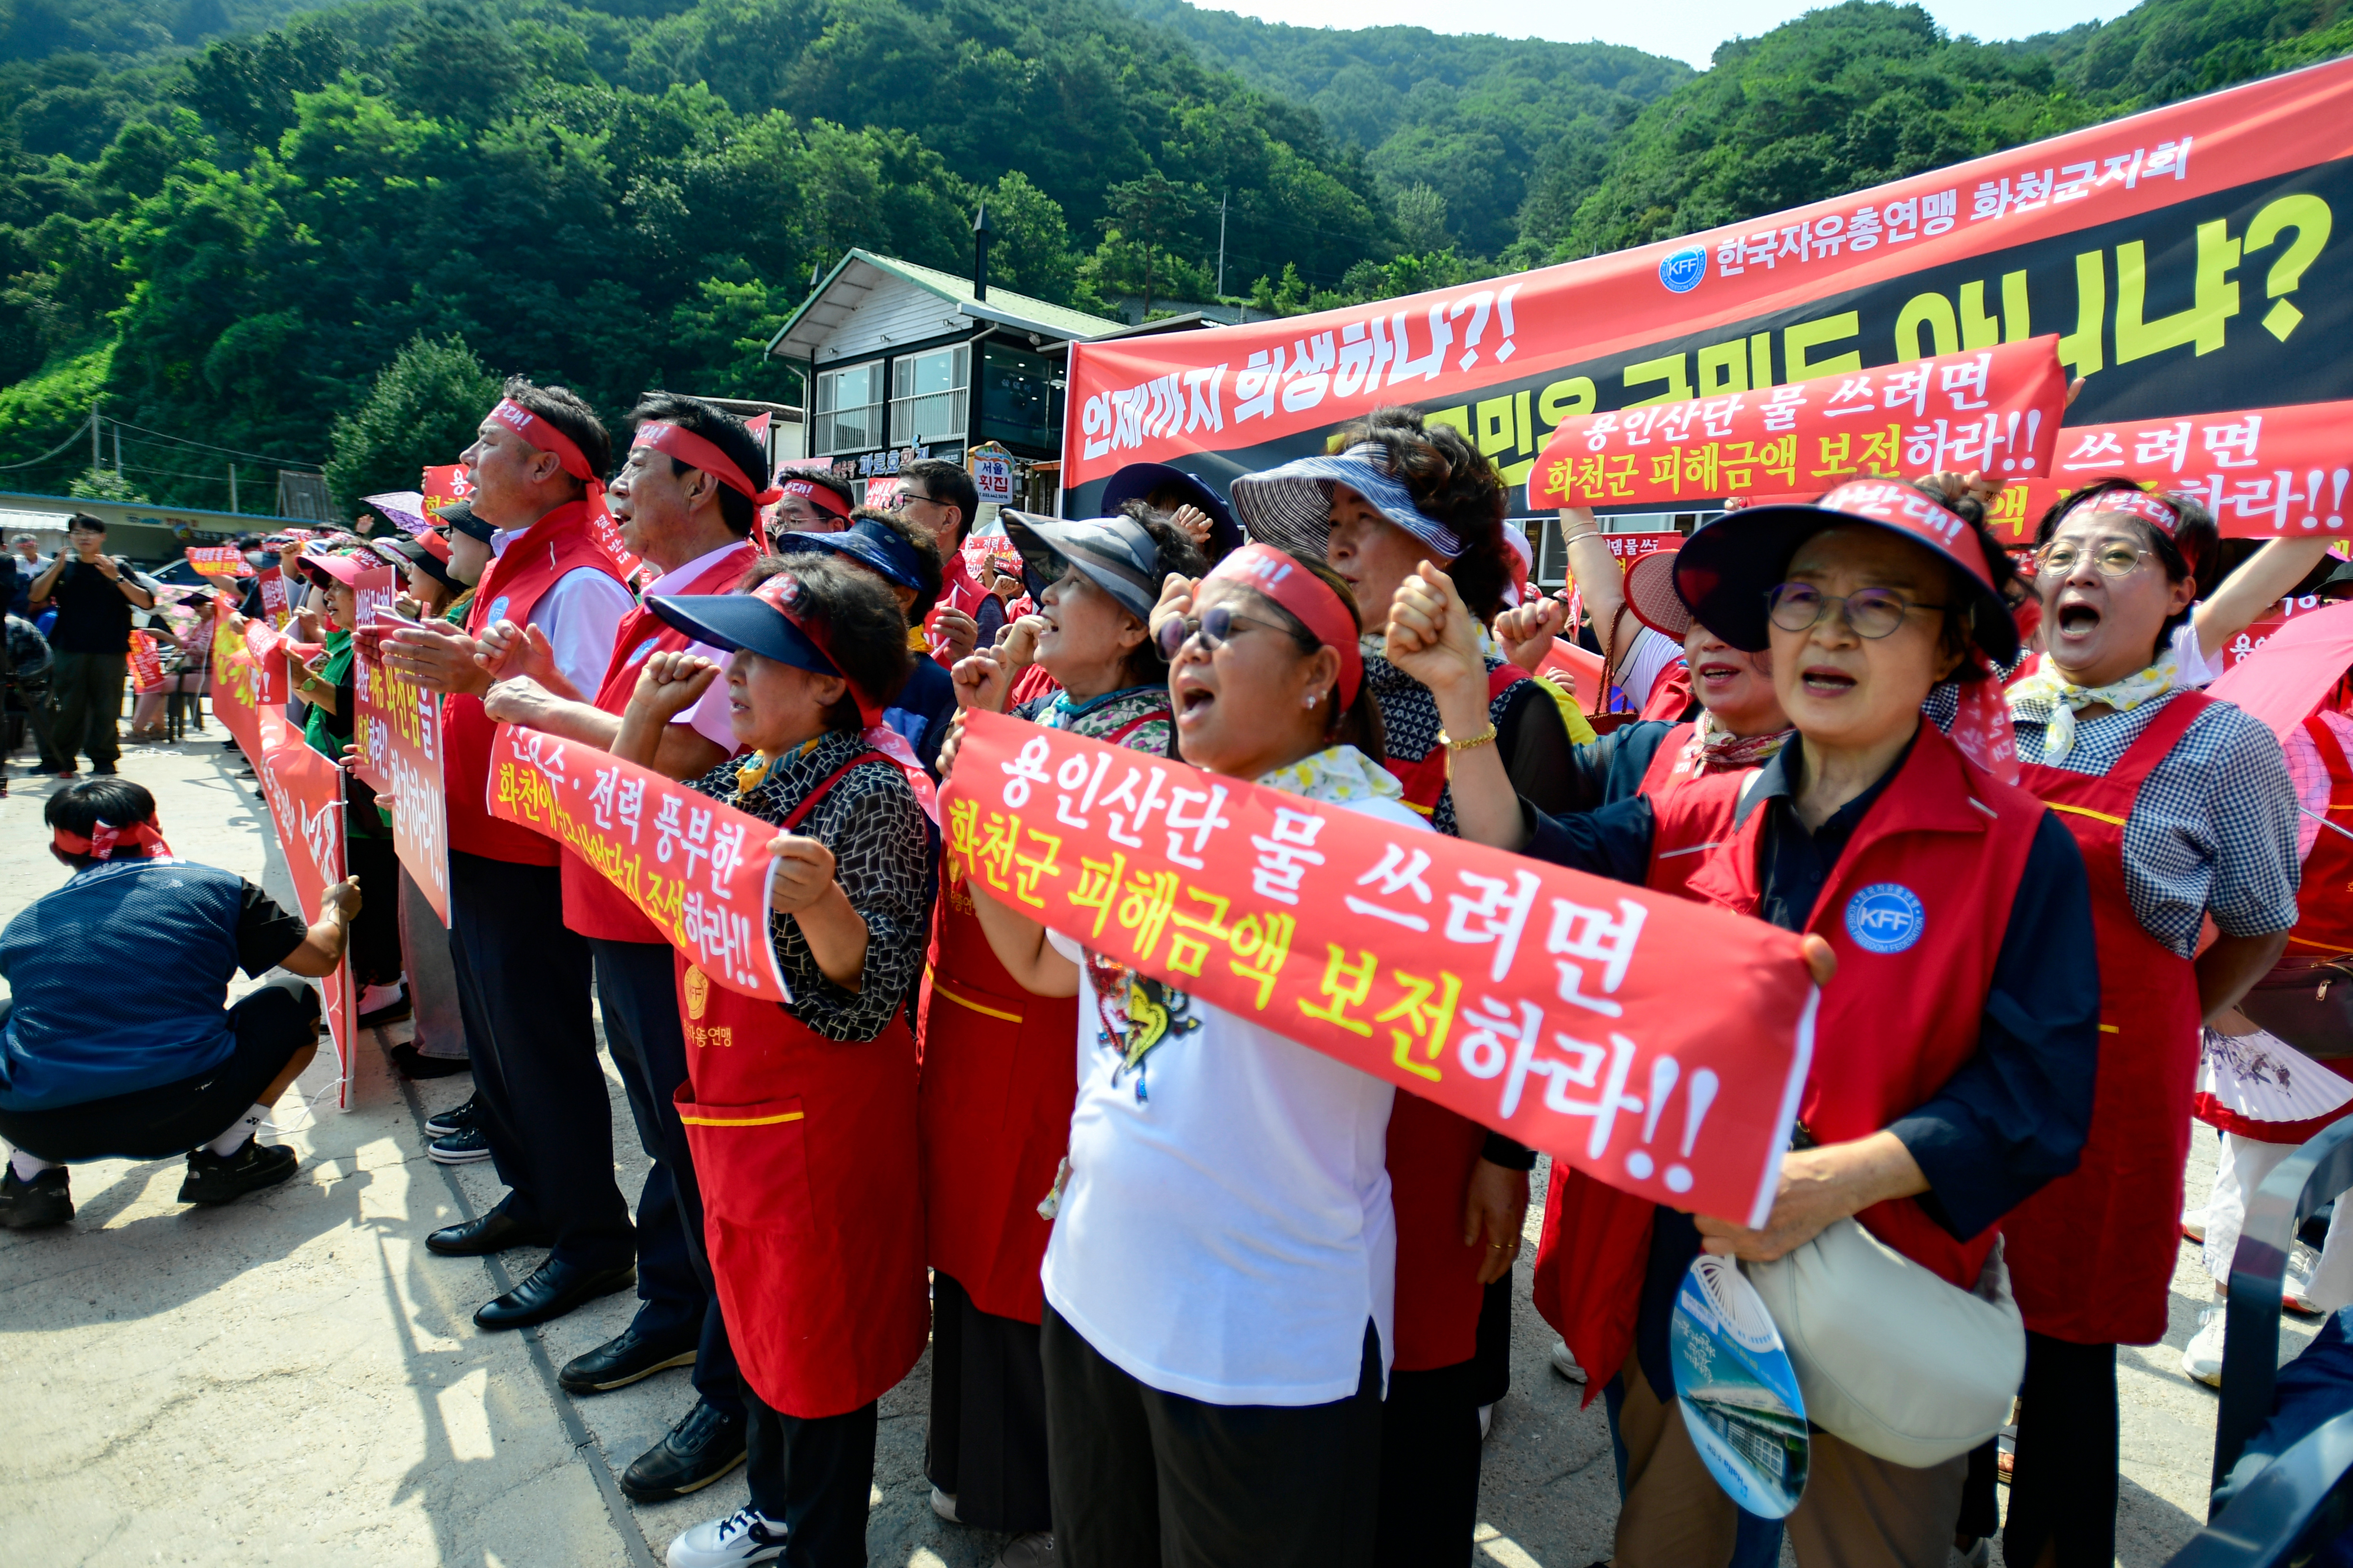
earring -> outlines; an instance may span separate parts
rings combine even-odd
[[[1318,699],[1316,694],[1310,693],[1304,700],[1303,707],[1306,710],[1312,710],[1315,708]]]

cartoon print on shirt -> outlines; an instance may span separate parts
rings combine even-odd
[[[1116,961],[1089,950],[1083,953],[1103,1025],[1097,1044],[1118,1048],[1123,1059],[1113,1073],[1113,1083],[1131,1069],[1134,1070],[1136,1100],[1142,1104],[1150,1099],[1144,1067],[1145,1056],[1168,1039],[1195,1032],[1201,1026],[1201,1020],[1193,1016],[1190,996],[1156,979],[1138,973]]]

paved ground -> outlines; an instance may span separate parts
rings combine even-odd
[[[288,1185],[217,1212],[178,1205],[179,1163],[101,1162],[72,1173],[79,1219],[66,1231],[0,1236],[0,1374],[7,1441],[0,1447],[0,1561],[21,1568],[161,1563],[311,1564],[362,1553],[372,1567],[654,1564],[676,1531],[743,1501],[741,1472],[691,1500],[643,1510],[626,1503],[612,1479],[691,1403],[684,1372],[586,1402],[558,1393],[554,1368],[621,1328],[634,1300],[615,1297],[537,1331],[485,1336],[470,1323],[471,1310],[539,1261],[529,1253],[490,1263],[432,1258],[421,1237],[496,1201],[487,1164],[449,1172],[423,1159],[422,1117],[464,1097],[465,1079],[403,1087],[382,1055],[397,1033],[364,1039],[353,1065],[353,1110],[333,1110],[334,1065],[322,1059],[278,1107],[278,1121],[304,1164]],[[1578,1568],[1608,1555],[1616,1493],[1605,1424],[1544,1362],[1549,1336],[1527,1305],[1523,1279],[1511,1395],[1498,1407],[1485,1468],[1478,1568]],[[2124,1353],[2124,1510],[2119,1562],[2161,1563],[2201,1521],[2216,1397],[2177,1370],[2208,1284],[2186,1247],[2168,1344]],[[165,832],[180,854],[241,871],[290,905],[290,889],[258,798],[213,731],[206,740],[126,752],[123,772],[158,793]],[[885,1400],[870,1545],[872,1562],[896,1568],[986,1568],[1002,1538],[943,1524],[929,1512],[921,1470],[928,1360]],[[37,822],[45,784],[21,781],[0,808],[0,921],[60,879]],[[612,1095],[624,1189],[634,1194],[643,1168],[617,1080]],[[2210,1134],[2196,1140],[2190,1189],[2202,1197],[2214,1148]],[[2284,1321],[2283,1354],[2301,1349],[2310,1327]]]

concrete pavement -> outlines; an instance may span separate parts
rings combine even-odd
[[[534,1331],[481,1334],[470,1313],[540,1260],[527,1251],[488,1261],[436,1258],[422,1248],[425,1232],[493,1205],[498,1189],[488,1163],[448,1170],[424,1159],[423,1117],[468,1093],[465,1078],[403,1085],[383,1058],[399,1028],[361,1040],[348,1113],[333,1110],[334,1065],[323,1056],[276,1110],[303,1167],[287,1185],[217,1211],[177,1205],[180,1162],[103,1162],[73,1170],[78,1218],[66,1231],[0,1235],[0,1373],[9,1440],[0,1447],[0,1561],[12,1564],[316,1563],[364,1555],[371,1567],[654,1564],[673,1533],[744,1500],[741,1471],[683,1502],[633,1508],[613,1479],[692,1403],[684,1372],[576,1402],[555,1389],[554,1368],[622,1328],[636,1302],[617,1295]],[[1496,1410],[1483,1479],[1479,1568],[1578,1568],[1609,1555],[1616,1483],[1605,1423],[1545,1362],[1551,1336],[1528,1305],[1525,1259],[1515,1321],[1514,1392]],[[2167,1344],[2123,1353],[2125,1490],[2118,1562],[2160,1563],[2201,1521],[2216,1398],[2177,1366],[2209,1287],[2186,1247]],[[259,798],[213,731],[178,746],[127,749],[121,771],[156,793],[165,833],[179,854],[240,871],[290,907],[291,892]],[[895,1568],[987,1568],[1003,1538],[944,1524],[930,1512],[922,1469],[928,1358],[883,1403],[870,1557]],[[0,810],[0,921],[60,880],[37,818],[47,783],[19,780]],[[622,1187],[634,1200],[645,1167],[617,1078],[611,1100]],[[2192,1202],[2211,1177],[2214,1141],[2202,1131],[2192,1146]],[[2285,1319],[2284,1357],[2310,1339],[2307,1322]]]

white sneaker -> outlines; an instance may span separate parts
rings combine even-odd
[[[1030,1532],[1017,1536],[1007,1543],[995,1560],[996,1568],[1054,1568],[1059,1562],[1054,1537],[1049,1532]]]
[[[2201,1244],[2205,1241],[2207,1224],[2207,1213],[2204,1208],[2185,1210],[2180,1217],[2180,1230],[2183,1237],[2193,1242]]]
[[[2192,1379],[2218,1388],[2221,1384],[2227,1310],[2220,1304],[2200,1310],[2200,1326],[2184,1350],[2181,1360],[2182,1371]]]
[[[955,1496],[945,1493],[935,1485],[930,1489],[930,1505],[934,1512],[944,1521],[953,1523],[962,1523],[956,1512],[956,1500]]]
[[[786,1548],[786,1526],[769,1521],[755,1510],[747,1507],[732,1515],[692,1527],[676,1537],[666,1551],[667,1568],[733,1568],[780,1559]]]
[[[2300,1240],[2294,1244],[2283,1282],[2283,1305],[2284,1310],[2305,1315],[2320,1315],[2324,1310],[2312,1300],[2311,1289],[2318,1260],[2315,1250]]]
[[[1588,1373],[1577,1363],[1565,1341],[1556,1341],[1548,1352],[1549,1364],[1556,1373],[1573,1383],[1583,1384],[1588,1381]]]

